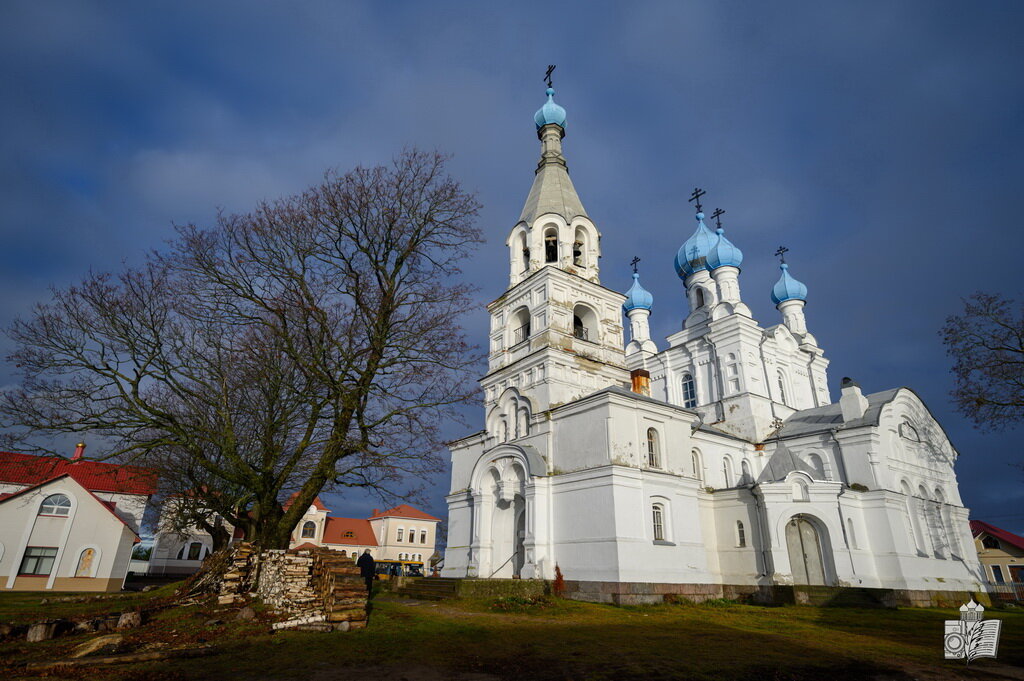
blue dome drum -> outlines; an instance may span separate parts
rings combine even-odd
[[[549,87],[546,92],[548,98],[544,105],[535,113],[535,122],[538,130],[549,124],[554,124],[564,128],[566,121],[566,110],[555,102],[553,98],[555,91],[553,88]]]
[[[773,287],[771,293],[771,299],[773,303],[777,305],[788,300],[797,300],[806,301],[807,291],[806,285],[793,278],[788,272],[788,264],[782,263],[780,267],[782,274],[780,278]]]
[[[707,257],[717,240],[717,236],[703,224],[704,212],[697,212],[696,217],[698,224],[696,231],[679,249],[675,258],[675,269],[681,280],[698,271],[707,269]]]
[[[706,260],[708,268],[712,270],[716,269],[720,267],[729,266],[739,268],[743,260],[743,252],[724,236],[724,230],[719,227],[716,232],[718,238],[708,254]]]
[[[651,310],[653,305],[653,298],[652,294],[642,287],[639,281],[639,274],[634,272],[632,276],[633,278],[633,284],[626,294],[626,299],[623,304],[623,309],[626,314],[635,309],[642,309]]]

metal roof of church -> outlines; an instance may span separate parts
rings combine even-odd
[[[893,400],[901,387],[865,395],[869,405],[863,417],[844,423],[839,402],[813,408],[797,411],[785,420],[777,435],[780,439],[827,431],[841,427],[846,429],[864,426],[878,425],[881,411],[884,406]]]

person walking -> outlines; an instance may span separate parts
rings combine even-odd
[[[365,549],[363,554],[359,558],[356,564],[360,569],[361,575],[365,581],[368,594],[368,598],[372,593],[372,588],[375,575],[375,561],[370,554],[370,549]]]

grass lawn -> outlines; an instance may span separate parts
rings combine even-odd
[[[218,680],[231,679],[349,679],[427,681],[492,681],[496,679],[591,679],[600,680],[639,679],[770,679],[787,680],[1024,678],[1024,612],[994,611],[987,614],[1005,620],[999,661],[978,660],[970,667],[942,660],[943,620],[958,618],[958,611],[931,609],[871,610],[836,608],[788,607],[767,608],[724,603],[627,608],[562,601],[508,612],[495,610],[490,601],[415,602],[382,595],[374,599],[370,626],[366,630],[330,634],[295,632],[269,634],[267,620],[235,622],[232,610],[219,610],[212,604],[165,610],[141,628],[124,633],[134,647],[215,644],[222,652],[209,657],[68,673],[71,678]],[[76,636],[33,645],[17,642],[0,645],[0,678],[35,678],[13,665],[19,661],[58,658],[85,638]],[[23,596],[3,593],[0,597],[0,622],[19,607],[7,600]],[[55,617],[59,603],[36,608]]]

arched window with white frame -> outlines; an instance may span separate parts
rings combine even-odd
[[[67,495],[60,493],[47,496],[43,501],[39,508],[38,515],[67,517],[70,513],[71,501]]]
[[[302,527],[301,534],[301,538],[315,538],[316,532],[316,524],[312,521],[306,521]]]
[[[665,505],[659,501],[651,505],[653,537],[655,541],[666,541],[666,528]]]
[[[786,386],[786,378],[782,369],[777,369],[777,382],[780,402],[785,405],[789,404]]]
[[[732,461],[728,456],[724,456],[722,463],[722,472],[723,488],[731,488],[733,485],[733,478]]]
[[[546,228],[543,236],[544,256],[545,263],[557,263],[559,259],[559,249],[557,228],[553,225]]]
[[[682,388],[683,404],[684,408],[695,408],[697,405],[697,394],[695,381],[693,375],[688,372],[683,374],[682,381]]]
[[[702,459],[699,450],[693,449],[691,452],[691,461],[694,477],[702,483],[704,479]]]
[[[654,468],[661,468],[661,458],[659,437],[657,429],[652,427],[647,429],[647,466]]]
[[[736,547],[741,548],[746,547],[746,539],[745,528],[743,522],[737,519],[735,531],[736,535]]]
[[[748,485],[754,482],[749,462],[745,458],[741,462],[741,479],[740,483],[744,485]]]

